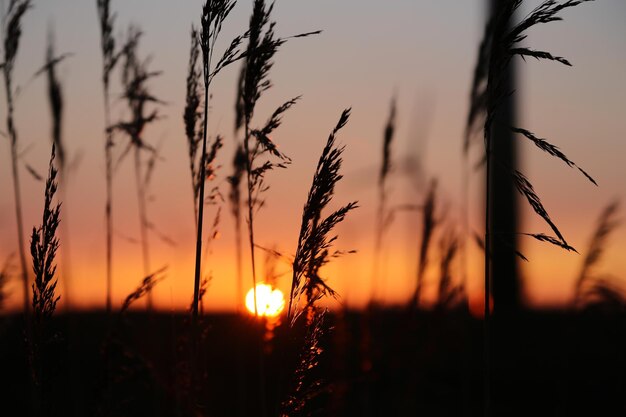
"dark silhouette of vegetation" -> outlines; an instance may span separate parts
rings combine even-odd
[[[32,6],[31,0],[11,0],[6,13],[2,18],[4,22],[3,44],[4,48],[4,61],[1,66],[4,78],[7,109],[7,130],[11,145],[11,153],[12,175],[14,194],[19,258],[20,262],[23,294],[23,309],[26,315],[29,311],[29,281],[25,250],[24,232],[19,170],[19,159],[18,155],[19,143],[14,118],[14,97],[13,72],[22,33],[21,24],[24,15]]]

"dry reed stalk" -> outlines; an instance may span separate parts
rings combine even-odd
[[[191,40],[190,53],[188,67],[188,73],[186,81],[186,102],[183,117],[187,141],[190,171],[193,196],[194,214],[194,221],[197,228],[198,217],[199,171],[198,150],[202,137],[202,128],[198,126],[202,116],[200,109],[201,104],[200,91],[201,74],[198,67],[198,61],[200,53],[199,34],[192,24],[191,31]]]
[[[342,114],[337,124],[330,134],[317,165],[312,184],[303,210],[302,221],[296,252],[293,263],[293,270],[288,311],[288,322],[293,325],[302,312],[309,310],[323,296],[336,296],[335,291],[328,286],[320,274],[320,269],[332,259],[345,253],[340,251],[331,251],[331,247],[338,237],[330,235],[336,225],[343,221],[345,217],[349,212],[357,207],[357,202],[352,202],[342,207],[323,218],[322,212],[330,202],[334,194],[336,184],[343,177],[339,172],[341,166],[344,147],[336,144],[336,134],[347,124],[350,114],[350,109],[345,109]],[[300,299],[304,295],[306,299],[304,306],[300,307]]]
[[[35,323],[42,322],[52,316],[59,298],[55,293],[57,281],[55,278],[56,268],[54,261],[59,244],[59,240],[56,236],[56,230],[60,222],[60,204],[53,205],[53,201],[57,188],[57,177],[58,171],[54,165],[55,155],[55,146],[53,143],[49,167],[49,171],[45,187],[45,198],[42,225],[38,228],[33,228],[31,236],[30,250],[33,262],[33,270],[35,277],[32,287],[33,291],[32,303]]]
[[[194,276],[194,291],[191,311],[192,323],[192,329],[190,362],[192,381],[199,385],[201,381],[199,366],[201,362],[199,349],[200,339],[198,317],[200,312],[199,307],[201,297],[204,292],[201,282],[204,209],[205,201],[205,186],[206,180],[213,177],[214,171],[212,165],[219,149],[222,145],[222,138],[217,136],[209,154],[207,145],[208,137],[208,113],[211,83],[221,70],[243,58],[243,54],[240,50],[240,46],[247,33],[235,37],[214,65],[213,60],[216,43],[222,28],[223,24],[236,4],[236,0],[206,0],[202,9],[198,45],[192,39],[192,51],[190,57],[190,65],[188,83],[188,105],[185,116],[186,126],[190,127],[193,120],[197,117],[202,117],[201,132],[202,149],[199,158],[194,186],[194,196],[197,206],[197,227]],[[195,50],[199,46],[202,56],[203,98],[196,92],[199,88],[198,74],[195,69]],[[198,109],[201,97],[204,105],[203,114],[199,114]],[[194,161],[190,152],[192,176],[194,176]],[[201,408],[201,399],[197,396],[194,400],[197,406]],[[219,210],[213,224],[215,231],[219,218]],[[188,130],[188,141],[196,141],[189,134],[192,130]],[[198,98],[193,98],[192,95],[198,95]],[[211,235],[209,242],[215,237]]]
[[[157,271],[150,274],[144,277],[142,281],[135,290],[128,295],[123,302],[120,311],[120,315],[125,314],[130,308],[132,304],[139,300],[146,295],[151,293],[152,289],[161,281],[165,278],[164,274],[167,268],[163,267]]]
[[[44,66],[33,76],[46,75],[48,90],[48,98],[51,114],[52,124],[51,135],[52,143],[55,147],[56,157],[59,175],[59,191],[61,200],[66,202],[67,182],[67,160],[65,146],[62,133],[64,104],[62,86],[57,76],[56,69],[57,65],[71,55],[69,54],[64,54],[56,56],[54,50],[54,37],[51,32],[48,36],[48,45],[46,53],[46,60]],[[71,280],[70,275],[71,271],[70,264],[71,260],[69,250],[68,218],[67,203],[64,209],[66,219],[61,225],[61,232],[64,242],[64,250],[62,250],[62,271],[65,294],[65,309],[70,309],[70,304],[69,291]]]
[[[243,278],[243,248],[241,236],[241,224],[242,220],[241,205],[241,184],[243,175],[246,171],[246,157],[244,152],[243,145],[239,140],[238,136],[244,122],[243,91],[246,71],[244,60],[239,72],[235,102],[235,114],[234,135],[237,145],[232,163],[233,169],[233,173],[228,179],[230,186],[229,200],[231,205],[231,213],[234,219],[237,272],[237,298],[236,303],[238,312],[243,305],[244,301]]]
[[[112,303],[113,259],[113,214],[112,210],[113,198],[113,179],[114,169],[113,162],[114,132],[110,128],[111,124],[110,109],[110,77],[121,55],[121,51],[116,46],[113,33],[116,14],[110,13],[110,0],[96,0],[97,9],[101,33],[102,73],[105,134],[104,144],[105,162],[106,200],[105,206],[106,226],[106,311],[111,313]]]
[[[421,295],[424,284],[424,275],[429,262],[429,255],[431,243],[435,230],[439,223],[435,216],[436,206],[436,194],[437,182],[432,179],[429,189],[422,206],[422,232],[419,250],[418,264],[416,278],[416,287],[411,302],[411,308],[415,309],[419,307]]]
[[[242,145],[237,145],[232,163],[233,169],[233,173],[228,179],[230,186],[229,200],[231,207],[231,213],[234,219],[235,227],[235,241],[236,253],[237,275],[237,299],[236,304],[238,311],[241,307],[243,302],[243,252],[241,234],[241,183],[245,169],[245,157]]]
[[[449,231],[441,237],[439,244],[440,254],[440,266],[439,264],[440,273],[438,289],[438,299],[437,304],[438,308],[443,309],[449,308],[457,302],[459,297],[464,291],[463,283],[458,285],[454,285],[451,269],[453,263],[457,255],[459,247],[459,242],[458,238],[454,232]]]
[[[204,87],[204,107],[202,123],[202,149],[199,166],[199,188],[197,202],[198,207],[196,248],[194,282],[194,295],[192,313],[193,319],[197,321],[200,289],[200,282],[202,253],[205,182],[207,178],[207,164],[210,164],[207,153],[207,141],[209,94],[210,85],[215,76],[223,69],[242,58],[243,54],[239,48],[241,43],[247,34],[236,36],[232,41],[213,68],[212,61],[216,43],[223,24],[235,5],[235,0],[207,0],[203,7],[201,17],[200,48],[202,55],[203,81]],[[216,145],[222,141],[216,137],[216,144],[212,147],[216,152],[220,145]]]
[[[581,304],[584,298],[584,290],[586,286],[590,286],[593,290],[594,283],[596,277],[592,270],[599,264],[605,249],[608,239],[610,235],[620,223],[616,217],[619,209],[619,201],[614,201],[607,205],[598,218],[596,228],[590,240],[589,246],[576,281],[575,287],[574,304],[577,305]]]
[[[3,70],[7,108],[7,131],[10,139],[11,149],[12,178],[13,182],[18,244],[18,250],[21,272],[23,295],[23,309],[26,317],[29,313],[29,281],[25,247],[21,195],[19,172],[18,141],[18,135],[14,122],[13,77],[13,71],[22,32],[21,27],[21,22],[24,15],[32,6],[32,2],[28,0],[12,0],[9,4],[8,9],[2,18],[4,25],[3,30],[4,61],[0,66]]]
[[[485,113],[484,134],[488,156],[492,139],[491,127],[502,100],[513,92],[504,90],[504,71],[513,57],[518,56],[522,58],[531,57],[541,60],[552,60],[571,67],[571,64],[566,59],[547,52],[530,49],[519,45],[526,37],[526,31],[536,25],[563,19],[557,14],[565,9],[593,0],[570,0],[560,3],[554,0],[544,1],[532,11],[520,22],[514,25],[509,25],[515,12],[522,4],[523,0],[509,0],[489,25],[488,40],[482,41],[490,44],[488,56],[488,72],[481,72],[483,78],[473,82],[479,85],[486,81],[485,91],[477,95],[476,103],[472,103],[472,108],[483,109]],[[557,227],[548,214],[529,180],[520,172],[505,166],[499,166],[512,176],[517,189],[526,199],[535,212],[550,226],[556,237],[539,234],[526,234],[536,239],[557,245],[568,250],[572,250]],[[560,159],[569,166],[578,169],[591,183],[596,184],[595,180],[581,168],[568,158],[555,146],[525,129],[511,126],[512,131],[521,135],[534,143],[538,148],[552,156]],[[487,157],[487,170],[492,170],[491,164]],[[486,246],[489,247],[488,240],[491,236],[486,236]],[[488,211],[486,217],[490,218]]]
[[[265,173],[277,168],[284,168],[290,163],[290,159],[278,150],[277,146],[271,141],[270,136],[274,130],[280,126],[283,114],[301,97],[296,97],[286,102],[276,109],[263,128],[253,129],[251,125],[257,102],[263,93],[272,86],[269,73],[274,64],[273,59],[277,51],[289,38],[277,38],[274,31],[276,23],[270,20],[274,2],[268,6],[264,0],[255,0],[247,34],[248,44],[245,54],[245,60],[239,84],[241,95],[241,100],[237,102],[237,124],[242,121],[245,127],[244,146],[244,152],[246,161],[248,234],[250,250],[254,297],[255,315],[258,315],[256,304],[256,272],[254,222],[254,214],[265,204],[260,195],[267,190],[268,186],[264,181]],[[272,162],[268,160],[258,166],[254,163],[263,155],[274,158],[279,162]],[[305,37],[320,33],[320,31],[315,31],[292,36],[291,38]]]
[[[56,292],[57,281],[55,259],[59,244],[56,232],[60,222],[60,203],[53,204],[57,187],[57,176],[58,172],[54,165],[55,155],[55,145],[53,144],[50,158],[48,175],[45,186],[45,196],[42,223],[38,228],[33,227],[30,244],[30,250],[34,275],[34,281],[32,285],[33,328],[31,344],[32,378],[34,390],[33,406],[36,413],[41,413],[46,407],[48,401],[46,387],[44,386],[47,381],[44,375],[45,352],[52,339],[49,327],[49,321],[53,314],[60,297]]]
[[[371,300],[373,303],[377,294],[380,279],[385,276],[385,271],[381,271],[380,264],[382,254],[384,235],[386,230],[390,225],[390,221],[392,213],[388,210],[387,204],[388,194],[387,179],[392,167],[392,144],[394,136],[396,117],[396,97],[391,100],[389,115],[383,135],[381,167],[378,178],[378,204],[376,218],[376,223],[373,262],[373,274]],[[385,291],[381,288],[380,291]]]
[[[164,103],[150,93],[147,83],[151,79],[160,75],[159,71],[149,71],[148,66],[150,59],[140,60],[137,54],[141,33],[139,29],[131,25],[128,32],[128,38],[123,50],[123,59],[122,84],[124,88],[123,97],[127,102],[130,112],[130,120],[122,121],[112,126],[110,130],[119,130],[128,136],[129,141],[127,146],[120,157],[120,162],[132,149],[134,158],[134,167],[140,228],[140,239],[142,250],[144,276],[148,276],[151,272],[149,253],[149,230],[152,226],[148,219],[147,210],[147,190],[158,151],[144,141],[143,132],[147,125],[161,118],[156,107],[148,112],[147,105],[157,106]],[[150,153],[151,158],[144,169],[140,152]],[[152,294],[148,291],[147,298],[147,308],[152,309]]]
[[[321,344],[321,338],[324,333],[324,320],[327,311],[316,307],[310,309],[310,313],[307,319],[309,323],[307,326],[303,348],[299,358],[299,363],[295,370],[293,379],[294,385],[292,391],[288,396],[286,400],[281,403],[280,417],[294,417],[302,415],[312,415],[306,412],[307,405],[323,393],[322,382],[310,376],[311,371],[319,365],[319,359],[323,351]]]
[[[337,182],[343,177],[339,173],[342,162],[342,154],[345,148],[336,143],[337,133],[347,124],[350,114],[350,109],[345,109],[337,124],[330,134],[317,165],[310,190],[303,210],[302,221],[296,252],[293,262],[293,270],[287,319],[291,327],[302,313],[306,311],[306,333],[299,365],[295,368],[294,387],[291,394],[281,404],[281,416],[306,415],[306,405],[323,392],[321,381],[311,377],[310,372],[318,365],[319,357],[323,351],[321,344],[321,337],[324,331],[324,319],[326,311],[317,307],[316,302],[325,296],[337,297],[335,291],[327,285],[319,270],[332,259],[341,256],[344,252],[330,250],[337,237],[331,235],[333,229],[342,221],[349,212],[357,207],[357,202],[352,202],[324,217],[322,213],[332,199]],[[301,307],[300,300],[303,295],[307,300]]]
[[[544,51],[535,50],[519,45],[526,39],[528,30],[534,26],[560,20],[559,12],[591,0],[568,0],[561,3],[556,0],[545,0],[516,24],[512,19],[524,0],[507,0],[489,23],[482,44],[485,48],[481,47],[473,84],[471,109],[468,121],[469,129],[480,111],[484,112],[484,126],[483,133],[485,142],[486,180],[485,235],[484,309],[485,319],[485,349],[484,354],[485,376],[485,415],[491,415],[489,339],[490,314],[491,262],[489,254],[492,243],[490,224],[492,215],[490,211],[491,199],[489,182],[494,168],[491,161],[492,137],[492,124],[503,100],[512,93],[506,89],[506,70],[511,60],[517,55],[523,59],[530,57],[540,60],[550,60],[570,66],[569,62],[563,58]],[[556,245],[568,250],[573,250],[551,219],[527,178],[520,172],[500,163],[496,166],[511,176],[517,189],[526,199],[535,212],[550,226],[556,237],[540,234],[527,234],[535,239]],[[595,184],[594,180],[555,147],[524,129],[511,127],[514,132],[521,134],[544,151],[562,160],[570,166],[578,168],[585,177]]]

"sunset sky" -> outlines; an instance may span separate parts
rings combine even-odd
[[[334,207],[358,199],[360,207],[339,227],[338,248],[359,251],[334,262],[323,272],[341,296],[339,302],[355,308],[368,302],[370,292],[377,175],[380,163],[382,134],[392,95],[398,97],[398,126],[393,152],[392,200],[394,204],[420,203],[425,188],[402,168],[410,159],[423,161],[427,178],[437,178],[450,224],[460,224],[461,148],[471,78],[485,17],[483,0],[396,0],[385,2],[357,0],[283,0],[276,3],[274,16],[280,37],[322,28],[320,36],[291,40],[280,49],[270,76],[275,86],[262,97],[255,115],[260,125],[280,103],[300,94],[304,97],[287,115],[272,139],[294,160],[290,168],[269,173],[267,203],[254,222],[258,244],[290,255],[295,252],[302,210],[317,160],[329,133],[344,108],[352,107],[352,118],[339,137],[345,145],[343,179],[335,193]],[[572,254],[539,242],[522,240],[522,251],[531,261],[522,265],[526,299],[533,306],[563,305],[571,300],[575,278],[600,211],[616,197],[626,204],[626,42],[626,1],[604,0],[582,5],[563,13],[564,21],[533,29],[525,44],[566,57],[574,68],[546,62],[518,61],[520,125],[551,141],[598,181],[597,188],[565,165],[522,141],[522,166],[560,230],[581,255]],[[76,308],[103,307],[105,298],[105,192],[100,37],[95,1],[41,0],[26,14],[13,82],[20,87],[14,113],[24,162],[45,174],[50,150],[50,122],[45,79],[31,77],[44,63],[47,34],[53,29],[57,53],[73,53],[59,68],[65,99],[64,136],[70,159],[78,161],[68,180],[61,216],[64,223],[59,260],[60,294]],[[151,68],[164,73],[151,84],[156,95],[168,103],[160,111],[166,116],[145,132],[145,140],[159,148],[162,156],[152,181],[149,217],[159,230],[177,243],[173,247],[151,234],[152,269],[168,266],[166,279],[155,289],[155,305],[161,309],[188,308],[192,298],[195,236],[191,188],[182,115],[191,23],[198,25],[202,1],[112,0],[119,37],[133,21],[144,31],[140,49],[143,56],[152,55]],[[115,230],[113,299],[116,305],[143,279],[139,229],[132,160],[127,159],[115,174],[114,211]],[[414,289],[420,227],[416,213],[399,214],[385,237],[386,282],[382,297],[389,303],[406,302]],[[0,265],[13,253],[14,279],[10,282],[8,308],[20,308],[21,297],[9,141],[5,135],[6,102],[3,83],[0,94]],[[222,208],[219,239],[213,244],[206,268],[213,276],[205,301],[207,309],[232,310],[237,302],[235,274],[234,228],[227,203]],[[211,137],[218,133],[226,137],[216,181],[227,196],[233,150],[233,114],[238,64],[220,74],[213,85],[209,124]],[[44,185],[21,169],[22,193],[26,231],[41,222]],[[600,271],[609,273],[626,287],[626,226],[612,234]],[[223,28],[220,49],[247,28],[252,1],[240,0]],[[481,296],[482,257],[477,247],[471,243],[468,291],[473,299]],[[471,176],[471,228],[481,230],[482,176],[477,172]],[[118,71],[112,76],[113,118],[125,117]],[[549,232],[524,203],[522,232]],[[436,287],[436,270],[429,273],[425,296],[431,299]],[[246,291],[251,285],[249,257],[244,257]],[[288,292],[291,274],[280,277],[278,287]],[[258,274],[263,275],[265,254],[258,251]],[[217,210],[209,206],[205,217],[210,225]],[[278,272],[289,272],[289,264],[279,264]],[[478,160],[477,145],[471,161]]]

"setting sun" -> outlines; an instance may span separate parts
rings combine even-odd
[[[274,317],[279,315],[285,307],[285,300],[282,292],[278,289],[273,288],[271,285],[261,283],[256,286],[257,310],[259,316]],[[246,295],[245,303],[246,307],[251,314],[255,314],[254,298],[255,296],[253,287],[251,288]]]

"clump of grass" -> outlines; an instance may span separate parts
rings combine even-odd
[[[390,225],[391,214],[388,209],[387,205],[388,195],[387,179],[392,169],[392,145],[394,137],[396,118],[396,98],[394,97],[391,102],[388,119],[384,130],[383,137],[381,167],[378,178],[378,205],[377,209],[375,239],[373,259],[374,259],[373,271],[372,294],[372,301],[376,295],[376,291],[378,287],[380,279],[385,276],[385,271],[381,271],[380,265],[383,247],[384,233]]]
[[[104,143],[105,159],[106,201],[105,205],[106,227],[106,309],[109,314],[112,306],[112,288],[113,272],[112,268],[113,254],[113,214],[112,210],[113,198],[113,179],[114,169],[113,158],[114,136],[111,127],[110,108],[110,77],[121,56],[121,52],[116,46],[114,35],[115,14],[110,12],[110,0],[96,0],[97,9],[101,34],[102,70],[103,97],[104,107],[105,139]]]
[[[25,248],[23,219],[18,161],[18,149],[19,145],[17,132],[14,122],[14,107],[13,72],[22,32],[21,25],[22,19],[25,14],[32,6],[32,2],[28,0],[11,0],[3,17],[4,27],[3,39],[4,53],[4,61],[0,66],[3,71],[7,109],[7,130],[11,145],[11,155],[12,173],[18,244],[18,249],[21,271],[23,294],[23,309],[26,316],[29,312],[29,279]]]
[[[293,324],[303,311],[307,311],[323,296],[336,296],[335,291],[328,286],[320,274],[320,269],[333,258],[342,255],[342,251],[331,251],[331,247],[337,238],[331,234],[336,225],[343,221],[345,217],[349,212],[357,207],[357,202],[351,202],[323,218],[322,213],[332,199],[336,184],[343,177],[339,172],[342,162],[342,155],[344,147],[336,144],[336,134],[347,124],[350,114],[350,109],[345,109],[342,114],[337,124],[330,134],[317,165],[312,184],[303,210],[302,221],[296,252],[293,263],[293,270],[288,311],[288,320]],[[300,305],[302,295],[306,298],[304,305]]]

